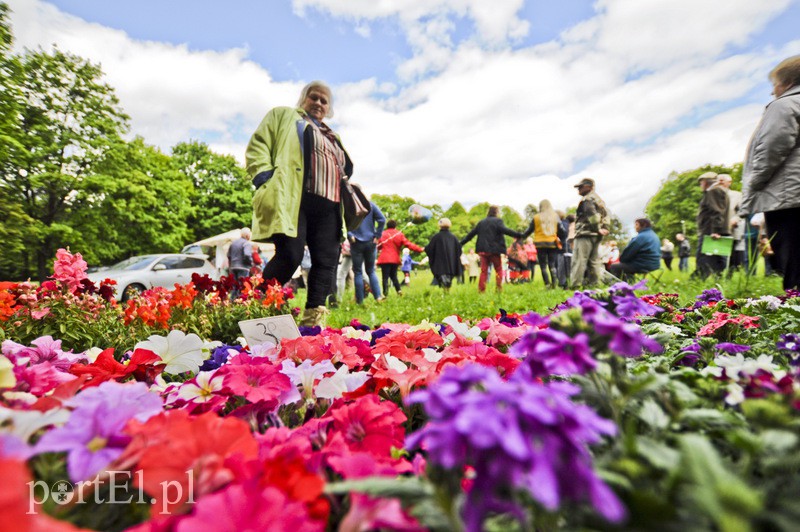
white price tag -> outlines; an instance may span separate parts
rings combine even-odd
[[[249,346],[257,345],[265,343],[271,343],[275,345],[280,345],[281,338],[297,338],[301,336],[298,328],[293,316],[289,314],[283,315],[240,321],[239,326]]]

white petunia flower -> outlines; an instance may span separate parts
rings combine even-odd
[[[43,412],[32,410],[24,411],[11,409],[0,407],[0,422],[3,426],[3,432],[11,433],[16,436],[21,440],[27,443],[31,437],[41,428],[52,425],[62,425],[67,422],[70,416],[70,411],[66,409],[56,408]]]
[[[449,334],[445,337],[445,341],[448,343],[452,342],[455,338],[456,334],[468,340],[474,341],[481,340],[481,331],[479,327],[475,326],[471,327],[466,323],[459,321],[457,316],[452,315],[443,319],[442,322],[452,328],[453,332]]]
[[[98,347],[92,347],[84,352],[83,355],[87,359],[89,363],[94,363],[99,355],[103,350]]]
[[[274,343],[266,342],[261,344],[257,344],[249,346],[250,350],[250,355],[253,357],[267,357],[271,362],[275,362],[280,352],[280,346],[276,346]]]
[[[315,389],[315,396],[319,398],[334,399],[340,398],[344,393],[353,391],[361,387],[370,378],[367,371],[354,372],[350,373],[346,365],[342,365],[336,373],[330,377],[321,378]]]
[[[159,364],[166,364],[164,372],[170,374],[189,372],[196,374],[203,362],[207,357],[203,350],[205,343],[200,337],[192,333],[188,335],[181,330],[172,330],[166,337],[155,335],[151,336],[145,341],[137,343],[135,347],[152,351],[161,357]]]
[[[16,385],[17,381],[14,371],[14,364],[6,357],[0,354],[0,388],[12,388]]]
[[[422,351],[424,355],[426,361],[434,363],[439,361],[444,356],[439,352],[434,349],[430,348],[423,348]]]
[[[187,401],[198,403],[202,403],[210,401],[213,397],[214,393],[220,391],[223,387],[224,376],[216,376],[217,370],[202,371],[197,374],[194,379],[184,382],[180,387],[177,392],[178,397]]]
[[[408,366],[403,362],[399,359],[387,353],[383,355],[385,358],[389,369],[396,371],[399,373],[403,373],[408,370]]]
[[[347,326],[342,329],[342,336],[349,338],[362,340],[370,342],[372,338],[372,333],[368,330],[362,330]]]
[[[730,405],[737,405],[741,403],[745,400],[744,388],[737,383],[733,382],[728,384],[727,388],[728,392],[725,398],[725,402]]]
[[[283,360],[281,372],[287,376],[295,386],[302,386],[304,394],[306,399],[311,399],[313,395],[315,381],[324,377],[326,373],[335,373],[337,368],[328,360],[313,364],[310,360],[306,359],[299,366],[290,360]]]

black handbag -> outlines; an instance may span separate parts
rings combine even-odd
[[[348,231],[356,230],[371,210],[371,203],[359,186],[355,184],[351,184],[349,180],[344,178],[341,181],[341,200],[343,209],[345,224]]]

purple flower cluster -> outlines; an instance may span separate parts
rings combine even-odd
[[[604,303],[589,297],[584,293],[577,293],[565,303],[567,309],[580,309],[583,320],[593,329],[594,333],[591,337],[585,333],[579,333],[573,336],[552,327],[560,320],[544,318],[534,313],[525,316],[522,320],[534,327],[510,347],[510,353],[517,358],[524,359],[521,369],[533,378],[554,375],[584,374],[594,369],[597,363],[593,356],[591,345],[597,346],[595,342],[602,343],[611,351],[622,356],[637,357],[645,350],[656,353],[662,352],[663,348],[660,344],[642,332],[638,325],[614,315],[605,308]],[[630,295],[624,294],[623,290],[617,290],[624,295],[617,296],[624,300],[623,309],[627,304]],[[634,299],[658,312],[661,308]],[[626,284],[627,289],[631,295],[633,289]],[[550,327],[540,329],[544,324]],[[633,309],[634,304],[626,308]]]
[[[597,511],[611,522],[620,522],[625,516],[625,509],[615,494],[594,472],[588,445],[599,442],[604,435],[614,435],[617,429],[612,422],[602,418],[587,406],[574,403],[570,397],[578,392],[578,386],[562,382],[537,384],[518,372],[505,382],[494,369],[474,364],[459,367],[448,367],[439,379],[427,389],[414,392],[408,398],[409,403],[422,403],[430,420],[421,430],[410,435],[406,441],[408,448],[426,448],[430,463],[449,469],[460,470],[469,465],[475,469],[475,477],[463,512],[467,531],[482,531],[482,522],[489,513],[499,511],[508,512],[524,522],[524,511],[517,503],[508,499],[508,493],[514,489],[524,489],[547,510],[556,510],[564,499],[576,501],[588,499]]]
[[[227,362],[229,358],[231,358],[242,351],[241,346],[222,345],[212,350],[210,357],[204,361],[202,366],[200,367],[200,371],[208,371],[217,369]]]
[[[710,289],[707,289],[697,296],[696,295],[696,300],[691,309],[698,309],[706,306],[710,303],[715,303],[723,300],[724,299],[723,295],[719,289],[714,288]]]
[[[531,378],[544,377],[552,375],[561,375],[584,374],[594,369],[597,363],[592,354],[588,335],[581,333],[572,338],[564,332],[553,329],[532,330],[510,347],[510,355],[520,358],[524,358],[523,364],[519,370],[528,371]]]
[[[641,290],[646,288],[646,281],[643,280],[633,286],[623,282],[617,283],[610,287],[608,291],[614,304],[614,313],[623,318],[632,319],[638,316],[652,316],[664,311],[664,308],[651,304],[644,301],[635,294],[634,290]]]
[[[788,334],[781,335],[780,339],[776,344],[777,349],[788,353],[791,359],[792,364],[796,364],[800,363],[800,334],[790,333]]]

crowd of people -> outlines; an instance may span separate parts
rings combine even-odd
[[[393,286],[398,297],[403,292],[397,271],[402,271],[406,283],[414,260],[410,252],[426,253],[436,284],[447,291],[454,279],[476,281],[480,292],[485,291],[490,272],[494,270],[496,290],[501,290],[507,274],[517,282],[531,281],[534,264],[539,264],[545,285],[549,288],[591,286],[605,280],[644,274],[665,267],[671,270],[676,246],[668,238],[660,239],[646,217],[635,221],[636,235],[621,252],[615,245],[600,248],[610,229],[608,208],[595,190],[595,181],[586,177],[575,185],[581,198],[573,217],[554,210],[549,200],[543,200],[526,230],[506,227],[496,206],[461,239],[452,234],[449,219],[439,219],[439,231],[424,248],[408,239],[397,227],[397,220],[387,220],[375,204],[358,229],[348,232],[342,221],[341,184],[353,175],[353,164],[338,135],[323,120],[333,116],[333,94],[327,85],[317,80],[304,87],[296,106],[270,109],[251,138],[246,151],[246,166],[256,188],[253,200],[253,238],[274,243],[275,255],[264,267],[263,278],[285,284],[308,254],[307,302],[301,325],[320,324],[331,301],[342,298],[349,269],[353,271],[356,303],[364,302],[366,284],[375,299],[381,302]],[[768,105],[748,147],[743,173],[743,192],[731,190],[732,176],[710,172],[698,177],[703,194],[698,210],[697,276],[720,274],[725,268],[751,268],[756,251],[769,259],[769,269],[783,275],[785,288],[797,288],[800,280],[800,55],[785,60],[769,73],[775,99]],[[680,271],[688,269],[691,248],[685,234],[675,234]],[[466,254],[461,249],[474,238],[476,246]],[[231,259],[231,269],[238,277],[243,269]],[[375,264],[381,269],[382,283],[377,279]],[[507,248],[505,236],[515,239]]]

